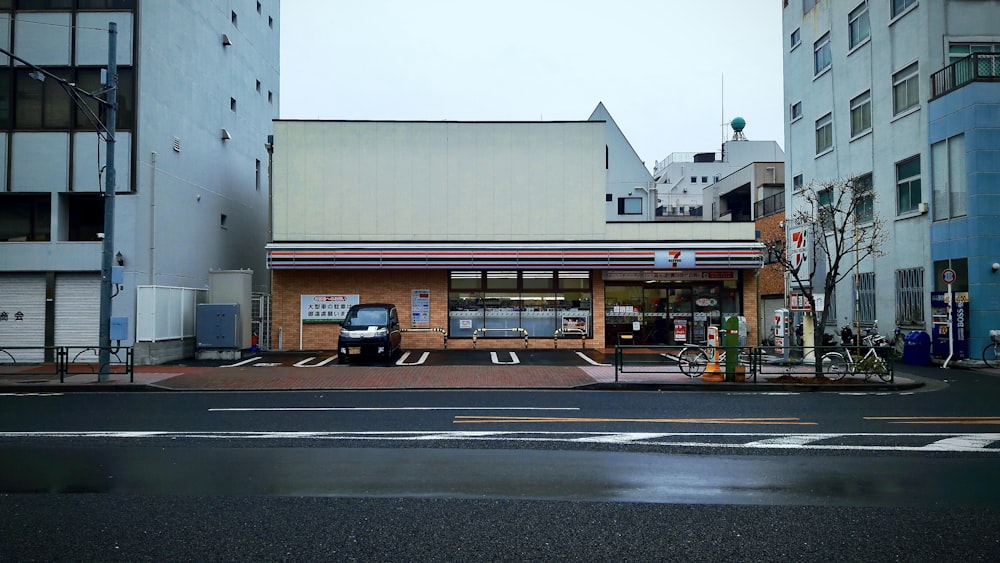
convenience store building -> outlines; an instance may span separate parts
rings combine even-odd
[[[636,342],[676,344],[704,340],[705,327],[731,315],[743,315],[750,321],[750,340],[757,341],[756,276],[763,261],[753,222],[657,221],[655,185],[647,170],[602,104],[587,121],[565,122],[276,121],[272,153],[272,234],[266,257],[272,276],[272,347],[283,349],[332,349],[336,344],[339,317],[354,302],[395,302],[405,329],[403,348],[424,349],[448,347],[552,348],[570,338],[591,348],[613,347],[621,334],[632,334]]]

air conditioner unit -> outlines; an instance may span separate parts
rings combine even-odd
[[[929,210],[929,206],[927,202],[922,202],[918,204],[918,212],[922,214],[926,214]]]

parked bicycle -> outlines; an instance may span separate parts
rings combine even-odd
[[[822,368],[825,375],[834,380],[838,380],[848,375],[862,374],[866,380],[874,376],[888,382],[893,378],[886,359],[879,354],[878,347],[871,343],[878,341],[869,335],[863,340],[868,348],[867,352],[863,355],[852,353],[852,347],[846,347],[841,351],[833,351],[825,353],[821,358]]]
[[[994,368],[1000,367],[1000,330],[990,330],[990,338],[991,342],[983,349],[982,358],[987,367]]]
[[[692,345],[688,346],[684,346],[678,354],[678,364],[681,372],[687,376],[692,378],[701,376],[704,372],[709,362],[710,349],[706,347]],[[746,366],[750,365],[750,348],[739,348],[739,364]],[[718,359],[718,364],[725,364],[727,356],[725,348],[719,348]]]

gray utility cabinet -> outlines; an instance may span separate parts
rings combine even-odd
[[[196,315],[196,340],[197,348],[231,349],[242,349],[241,336],[242,332],[241,328],[240,305],[235,303],[223,304],[198,304]]]

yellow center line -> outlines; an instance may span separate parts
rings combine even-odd
[[[638,423],[670,423],[693,424],[746,424],[769,425],[781,424],[786,425],[816,425],[816,422],[804,422],[797,418],[709,418],[687,419],[627,418],[552,417],[486,416],[456,416],[453,423],[475,423],[479,424],[490,423],[598,423],[615,422]]]

